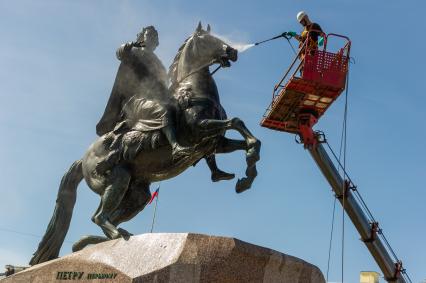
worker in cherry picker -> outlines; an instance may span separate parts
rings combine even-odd
[[[313,56],[314,51],[318,49],[318,45],[322,45],[324,39],[321,36],[323,32],[319,24],[311,22],[308,16],[304,11],[300,11],[297,15],[297,19],[300,24],[305,28],[299,36],[296,32],[290,31],[284,34],[288,36],[293,37],[299,41],[299,49],[303,47],[305,42],[309,37],[309,42],[307,42],[307,46]],[[305,52],[305,50],[301,50],[299,59],[303,60]]]

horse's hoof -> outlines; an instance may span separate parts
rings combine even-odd
[[[132,235],[133,237],[133,234],[129,232],[124,229],[120,228],[118,228],[119,234],[120,234],[119,239],[120,237],[122,238],[126,240],[128,240]]]
[[[239,179],[236,184],[236,193],[241,193],[247,190],[251,187],[251,181],[247,178],[241,178],[243,179]]]

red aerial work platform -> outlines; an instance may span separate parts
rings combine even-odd
[[[302,139],[306,145],[315,141],[311,128],[337,98],[345,88],[346,78],[348,70],[350,47],[352,42],[347,37],[335,34],[323,34],[324,40],[324,44],[323,48],[314,50],[306,48],[307,43],[310,39],[308,38],[301,48],[298,54],[283,77],[275,87],[273,93],[272,101],[265,114],[261,122],[261,126],[280,131],[300,134]],[[334,37],[343,39],[346,43],[335,53],[327,51],[327,47],[329,40]]]

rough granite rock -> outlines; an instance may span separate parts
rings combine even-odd
[[[220,237],[186,233],[157,233],[133,236],[127,241],[123,239],[114,240],[88,247],[81,251],[47,262],[39,264],[0,281],[1,283],[18,282],[60,282],[65,280],[79,282],[170,282],[177,283],[208,282],[235,283],[239,282],[306,283],[325,283],[324,276],[317,267],[302,260],[273,250],[244,242],[234,238]]]

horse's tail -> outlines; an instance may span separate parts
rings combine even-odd
[[[57,258],[61,247],[63,243],[70,224],[74,206],[76,199],[76,194],[78,185],[83,178],[82,164],[82,160],[78,160],[73,163],[68,171],[64,175],[61,181],[57,197],[56,204],[53,214],[46,231],[37,249],[29,263],[31,265],[33,265]]]

